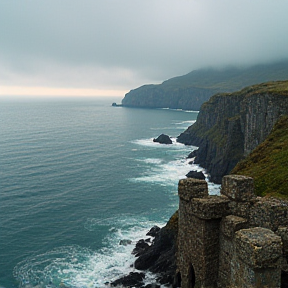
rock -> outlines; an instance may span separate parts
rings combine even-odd
[[[157,142],[161,144],[172,144],[172,141],[168,135],[162,134],[156,138],[153,139],[153,142]]]
[[[150,283],[152,284],[148,284],[143,288],[160,288],[161,286],[155,283]]]
[[[147,249],[148,247],[149,249],[149,244],[147,242],[146,243],[144,239],[140,239],[136,244],[135,248],[133,249],[132,254],[135,254],[136,257],[138,257],[142,255]]]
[[[195,158],[197,155],[198,149],[196,150],[194,150],[190,153],[189,154],[187,157],[188,159],[193,158]]]
[[[118,279],[111,283],[111,286],[121,286],[119,285],[126,287],[140,287],[144,285],[143,279],[145,278],[145,274],[144,273],[132,272],[128,275]]]
[[[149,236],[155,237],[158,233],[160,231],[160,227],[156,226],[153,226],[146,235]]]
[[[184,144],[198,146],[199,148],[194,162],[207,170],[210,175],[210,181],[220,184],[223,176],[229,174],[236,164],[252,152],[258,145],[264,141],[281,115],[288,115],[288,92],[285,87],[288,83],[288,81],[275,81],[251,86],[235,93],[223,94],[217,94],[211,97],[209,101],[203,104],[197,117],[197,121],[177,137],[177,141]]]
[[[193,170],[186,174],[186,177],[191,178],[202,180],[205,180],[205,174],[204,176],[203,172],[199,171],[200,172]]]
[[[132,243],[132,241],[127,239],[122,239],[124,240],[120,240],[119,245],[122,245],[126,246]]]
[[[168,283],[172,285],[173,283],[174,276],[176,272],[176,262],[175,255],[177,238],[178,230],[178,210],[170,219],[166,225],[158,231],[152,243],[138,259],[134,262],[134,267],[139,270],[148,270],[153,273],[157,273],[159,275],[158,282],[167,284]]]
[[[147,270],[158,275],[157,282],[164,284],[170,286],[174,283],[174,276],[176,273],[176,257],[175,257],[178,232],[178,211],[176,211],[173,216],[169,219],[168,223],[162,228],[155,226],[151,228],[147,235],[154,237],[151,245],[146,244],[144,238],[138,241],[135,248],[132,253],[139,255],[134,264],[134,268],[138,270]],[[121,285],[125,287],[132,287],[130,286],[139,287],[143,286],[144,273],[130,273],[130,274],[111,283],[112,286]],[[157,283],[153,283],[144,286],[148,288],[158,288],[161,286]]]

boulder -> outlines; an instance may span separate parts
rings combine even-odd
[[[195,158],[197,155],[198,149],[194,150],[190,153],[189,154],[187,157],[188,159],[193,158]]]
[[[153,139],[153,142],[157,142],[161,144],[172,144],[172,140],[171,139],[168,135],[162,134],[156,138]]]
[[[152,227],[146,235],[149,236],[155,237],[158,233],[160,231],[160,227],[159,227],[155,225],[155,226]]]
[[[135,248],[133,249],[132,254],[135,254],[136,257],[141,256],[147,249],[148,247],[149,249],[149,245],[144,239],[140,239],[136,244]]]
[[[132,287],[142,287],[144,284],[143,279],[145,278],[145,274],[144,273],[132,272],[128,275],[118,279],[111,283],[111,286],[115,286]]]
[[[191,178],[202,180],[205,180],[205,174],[204,176],[203,172],[199,171],[200,172],[193,170],[186,174],[186,177]]]

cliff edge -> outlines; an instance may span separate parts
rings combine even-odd
[[[279,118],[283,115],[288,115],[288,80],[282,81],[269,82],[251,86],[237,92],[232,93],[218,94],[212,96],[210,100],[202,105],[196,123],[191,126],[178,137],[177,141],[189,145],[194,145],[199,147],[195,160],[196,163],[207,169],[211,176],[211,182],[220,183],[223,176],[230,173],[237,163],[245,157],[264,141]]]
[[[204,102],[208,101],[211,96],[217,93],[237,91],[245,87],[253,84],[276,80],[284,80],[288,79],[288,60],[277,63],[258,65],[246,68],[241,68],[209,69],[203,69],[195,70],[185,75],[176,77],[169,79],[158,85],[144,85],[128,92],[122,100],[122,105],[128,107],[157,108],[165,108],[191,110],[199,110],[201,106]]]

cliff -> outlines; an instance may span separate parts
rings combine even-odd
[[[221,184],[221,178],[232,170],[238,162],[248,155],[255,148],[264,141],[281,115],[288,114],[288,81],[279,81],[275,82],[269,82],[248,87],[238,92],[213,95],[209,101],[203,104],[199,113],[196,123],[191,126],[178,137],[177,141],[185,144],[199,146],[195,162],[207,169],[211,176],[211,181]]]
[[[233,92],[253,84],[276,80],[283,80],[288,79],[288,60],[280,63],[254,66],[249,68],[228,68],[220,70],[214,69],[202,69],[193,71],[183,76],[175,77],[163,82],[162,84],[154,85],[144,85],[127,93],[122,101],[122,105],[128,107],[163,108],[181,109],[190,110],[199,110],[202,104],[208,100],[213,94],[224,92]]]
[[[255,193],[260,196],[266,196],[266,195],[284,198],[288,198],[288,171],[287,167],[288,161],[288,116],[283,116],[277,121],[268,137],[243,160],[238,163],[231,173],[234,174],[250,176],[254,178],[255,189]]]

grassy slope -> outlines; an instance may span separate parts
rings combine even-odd
[[[246,86],[258,83],[275,80],[286,80],[288,77],[288,61],[284,61],[276,64],[265,64],[253,66],[249,68],[227,68],[222,70],[212,69],[206,69],[196,70],[182,76],[172,78],[162,83],[162,88],[166,90],[175,87],[195,87],[209,89],[213,89],[221,91],[236,91]]]
[[[231,174],[238,174],[254,177],[256,194],[260,196],[273,196],[288,199],[288,116],[283,116],[275,125],[272,131],[265,141],[261,144],[245,159],[237,164],[235,168],[232,170]]]

